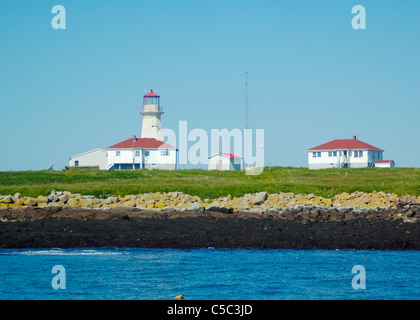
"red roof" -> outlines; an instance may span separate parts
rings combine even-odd
[[[159,95],[155,94],[153,91],[153,89],[151,89],[150,93],[149,93],[143,96],[146,97],[159,97]]]
[[[215,156],[220,155],[230,158],[243,159],[240,157],[232,154],[222,153],[216,153],[218,154],[214,154],[209,157],[210,158],[214,157]]]
[[[174,149],[176,148],[162,141],[151,138],[138,138],[134,137],[126,140],[114,145],[109,147],[111,149],[129,149],[133,148],[146,149],[156,149],[160,148],[165,149]]]
[[[365,149],[379,151],[385,151],[359,140],[354,136],[353,139],[337,139],[315,147],[310,149],[308,149],[308,151],[317,150],[340,150]]]
[[[231,154],[221,153],[219,154],[230,158],[236,158],[241,159],[241,157]]]
[[[395,161],[392,160],[379,160],[375,161],[375,163],[391,163]]]

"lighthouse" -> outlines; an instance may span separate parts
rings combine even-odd
[[[161,115],[164,113],[160,105],[160,96],[154,93],[152,89],[149,93],[143,96],[143,104],[141,108],[140,114],[142,115],[142,123],[141,138],[153,138],[157,140],[162,140],[162,135],[161,131],[162,127],[161,122]]]
[[[104,170],[139,170],[144,169],[177,170],[177,153],[179,149],[162,141],[162,134],[161,117],[163,111],[160,105],[160,96],[151,91],[143,96],[143,105],[140,111],[142,118],[142,129],[140,139],[135,135],[123,141],[108,147],[106,151],[98,148],[70,158],[69,167],[90,167],[94,166]]]

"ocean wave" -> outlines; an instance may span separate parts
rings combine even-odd
[[[41,249],[11,250],[0,252],[0,255],[15,255],[38,256],[47,256],[45,255],[54,256],[97,256],[102,255],[106,256],[111,255],[121,255],[125,253],[124,251],[107,250],[87,249],[68,249],[53,248],[49,249]]]

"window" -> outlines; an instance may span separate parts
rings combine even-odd
[[[169,156],[169,150],[162,150],[161,152],[161,156]]]
[[[333,151],[333,156],[336,157],[337,155],[337,151]]]
[[[363,151],[359,151],[359,157],[363,157]]]
[[[339,155],[341,158],[342,154],[342,151],[339,151]]]
[[[316,158],[317,152],[313,152],[313,158]]]
[[[116,156],[120,156],[120,151],[116,151]]]
[[[140,156],[140,151],[138,150],[135,151],[135,156],[138,157]]]
[[[77,160],[75,160],[75,166],[78,167],[79,165],[79,161]]]
[[[321,152],[318,152],[317,155],[319,157],[321,157]]]
[[[352,153],[352,151],[349,151],[348,154],[349,157],[351,157]]]
[[[145,151],[145,156],[149,156],[150,155],[150,151]]]
[[[328,153],[329,158],[330,157],[332,157],[332,152],[330,150]]]
[[[357,150],[355,151],[354,152],[354,157],[357,158],[359,153]]]

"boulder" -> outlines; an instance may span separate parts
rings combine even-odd
[[[58,196],[59,201],[62,201],[63,203],[67,203],[68,199],[68,196],[63,194],[63,195]]]
[[[41,195],[36,198],[38,204],[41,203],[47,203],[48,201],[48,197],[44,196],[41,196]]]
[[[117,203],[118,198],[116,197],[109,197],[103,200],[104,205],[105,204]]]
[[[91,199],[83,198],[80,201],[80,207],[87,208],[91,208],[93,207],[93,203]]]
[[[55,191],[54,190],[54,194],[50,194],[48,197],[48,202],[58,202],[59,200],[58,196],[55,195]]]
[[[7,195],[1,198],[0,199],[0,203],[9,204],[13,204],[14,202],[13,197],[11,195]]]
[[[36,206],[37,204],[37,200],[34,198],[29,197],[25,197],[23,200],[23,201],[25,205]]]
[[[15,193],[13,197],[15,202],[19,199],[23,197],[22,196],[18,191],[17,193]]]
[[[254,196],[253,203],[255,205],[260,205],[264,203],[264,202],[268,197],[268,193],[264,191],[258,193]]]
[[[136,202],[133,200],[127,200],[129,201],[125,201],[123,205],[123,206],[130,207],[134,207],[136,206]]]
[[[205,211],[204,210],[204,207],[200,204],[198,202],[194,202],[190,204],[186,207],[186,211],[201,212]]]
[[[218,212],[223,213],[229,214],[233,213],[233,209],[232,208],[224,207],[211,206],[207,208],[206,211]]]
[[[413,209],[410,209],[406,214],[407,217],[414,217],[416,215],[416,211],[413,207]]]

